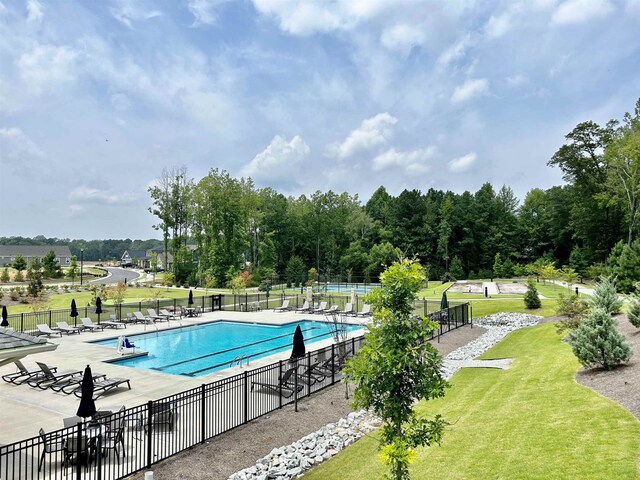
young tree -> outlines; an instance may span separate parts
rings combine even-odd
[[[577,273],[572,267],[564,266],[561,270],[560,274],[566,283],[568,289],[571,289],[571,287],[576,281],[578,277]]]
[[[15,259],[12,265],[12,267],[18,271],[19,272],[21,272],[27,268],[27,264],[23,256],[19,255],[15,258]]]
[[[5,267],[0,275],[0,282],[4,283],[8,283],[10,281],[9,270],[8,272],[8,267]]]
[[[591,305],[593,309],[600,308],[604,310],[609,314],[616,314],[620,312],[623,304],[623,301],[618,297],[616,286],[616,281],[611,277],[603,277],[596,285],[594,289],[593,295],[591,298]]]
[[[442,397],[448,385],[441,373],[442,358],[436,349],[428,342],[429,335],[439,326],[424,317],[417,317],[412,314],[412,304],[425,280],[424,271],[418,263],[405,259],[391,265],[381,276],[381,287],[367,296],[367,301],[374,306],[374,319],[362,348],[345,366],[345,377],[356,385],[353,402],[356,407],[370,409],[383,420],[381,435],[381,459],[390,469],[391,476],[394,480],[409,479],[409,464],[415,448],[440,442],[446,423],[438,414],[433,420],[419,418],[414,410],[415,401]]]
[[[524,302],[527,309],[536,309],[541,307],[541,301],[538,295],[538,292],[534,280],[530,277],[527,282],[527,291],[524,297]]]
[[[54,251],[50,250],[44,257],[42,262],[42,266],[44,269],[44,276],[48,278],[57,278],[61,276],[61,270]]]
[[[616,322],[606,310],[600,307],[595,307],[587,318],[583,320],[578,328],[569,340],[574,353],[582,365],[588,368],[601,367],[610,370],[630,359],[632,352],[624,336],[617,331]]]
[[[21,270],[18,270],[15,275],[14,277],[14,281],[17,282],[23,282],[24,280],[24,275],[23,275]]]
[[[113,300],[115,304],[122,304],[126,295],[127,286],[124,282],[120,282],[116,285],[108,288],[107,287],[106,292],[109,298]]]
[[[637,328],[640,328],[640,295],[638,295],[638,292],[634,292],[631,296],[630,300],[630,304],[627,312],[627,316],[631,324]]]
[[[155,282],[156,275],[158,267],[158,254],[155,252],[151,252],[151,256],[150,265],[152,272],[153,283],[154,282]]]
[[[573,331],[579,326],[581,322],[588,314],[590,310],[590,306],[588,302],[571,293],[567,294],[560,293],[557,303],[556,312],[557,315],[565,316],[566,319],[559,321],[557,325],[556,330],[561,333],[567,330]]]
[[[456,280],[461,280],[465,278],[465,276],[461,260],[459,256],[454,256],[451,263],[450,270],[450,275]]]
[[[297,256],[292,256],[287,264],[286,269],[287,283],[295,284],[302,282],[305,272],[306,268],[301,258]]]
[[[72,285],[74,284],[75,280],[78,276],[79,272],[79,268],[77,262],[76,256],[72,256],[71,261],[67,270],[66,275],[72,281]]]

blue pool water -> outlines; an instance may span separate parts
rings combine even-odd
[[[365,285],[357,284],[331,284],[329,285],[320,285],[320,290],[322,291],[326,289],[327,292],[335,292],[350,293],[353,288],[357,294],[364,294],[368,293],[374,289],[381,287],[377,284],[369,284]]]
[[[149,355],[120,360],[114,363],[120,365],[158,371],[171,374],[193,376],[200,376],[227,368],[232,360],[243,354],[249,356],[251,361],[273,354],[290,350],[292,346],[292,337],[297,325],[301,327],[306,344],[332,338],[328,322],[301,321],[279,326],[226,321],[210,323],[151,333],[129,336],[129,340],[135,344],[137,350],[147,351]],[[117,340],[112,339],[93,342],[97,344],[116,347]],[[356,325],[348,325],[349,332],[363,327]]]

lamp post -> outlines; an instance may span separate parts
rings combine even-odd
[[[81,248],[81,262],[80,279],[80,284],[82,287],[83,283],[83,251],[85,251]]]

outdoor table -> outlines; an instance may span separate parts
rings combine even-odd
[[[107,426],[99,423],[87,423],[81,430],[81,437],[80,456],[76,461],[88,467],[89,464],[94,457],[97,459],[100,454],[97,443],[99,438],[104,438],[107,431]],[[69,435],[67,441],[68,449],[68,453],[71,459],[78,453],[77,438],[77,430],[73,428],[73,433]]]
[[[196,308],[192,307],[184,307],[183,309],[187,317],[195,317],[196,315]]]

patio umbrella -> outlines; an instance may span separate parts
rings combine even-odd
[[[188,305],[193,305],[194,301],[193,300],[193,293],[191,289],[189,292]]]
[[[83,379],[81,385],[81,397],[80,404],[76,413],[78,417],[86,418],[94,416],[96,412],[95,402],[93,398],[94,386],[92,374],[89,364],[84,371]]]
[[[9,327],[7,310],[6,306],[3,306],[2,309],[2,321],[0,324],[1,327]]]
[[[71,306],[71,310],[70,317],[74,317],[74,318],[78,316],[78,313],[76,304],[75,299],[72,299]]]
[[[355,288],[353,288],[351,289],[350,302],[355,309],[356,307],[356,293]]]
[[[312,287],[307,287],[306,294],[306,300],[309,304],[311,308],[313,305],[313,292]]]
[[[440,310],[444,310],[448,308],[448,302],[447,298],[446,291],[444,291],[442,297],[440,306]]]
[[[98,296],[96,299],[96,307],[95,312],[98,316],[98,322],[100,318],[100,314],[102,313],[102,307],[101,309],[102,302],[100,297]]]
[[[297,359],[305,356],[306,351],[305,347],[303,334],[300,325],[298,325],[294,333],[293,338],[293,347],[290,359],[293,360],[297,360]]]

